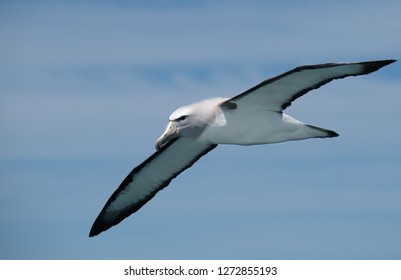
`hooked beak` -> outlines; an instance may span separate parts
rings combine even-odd
[[[176,124],[173,121],[169,121],[169,122],[166,129],[162,135],[158,138],[155,144],[155,147],[158,151],[169,142],[178,136]]]

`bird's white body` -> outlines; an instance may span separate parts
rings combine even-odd
[[[210,123],[197,138],[197,141],[213,144],[225,144],[248,145],[267,144],[284,142],[294,140],[299,140],[311,138],[318,138],[328,137],[328,132],[322,129],[317,129],[293,118],[283,113],[269,110],[248,110],[248,108],[238,108],[234,110],[221,108],[220,105],[229,98],[215,98],[201,101],[191,105],[201,107],[206,111],[213,112],[209,115],[214,115],[213,122]],[[176,112],[180,112],[179,108]]]

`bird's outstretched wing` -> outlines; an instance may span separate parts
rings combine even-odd
[[[308,92],[334,80],[344,78],[350,76],[354,76],[368,74],[396,61],[397,60],[384,60],[380,61],[376,61],[353,63],[335,63],[301,66],[275,77],[266,80],[246,91],[228,100],[222,105],[223,107],[229,104],[236,104],[242,106],[246,106],[255,110],[259,108],[272,111],[281,112],[286,108],[290,106],[293,101]]]
[[[117,224],[130,215],[138,210],[151,199],[161,190],[167,186],[173,179],[186,169],[193,165],[198,159],[216,147],[218,145],[213,145],[200,143],[190,139],[182,138],[177,138],[152,155],[141,164],[132,170],[130,174],[124,179],[118,188],[111,196],[98,216],[93,225],[90,231],[89,237],[97,235],[102,232]]]

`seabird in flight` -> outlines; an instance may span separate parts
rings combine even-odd
[[[266,80],[246,91],[231,98],[215,98],[205,100],[179,108],[171,114],[166,130],[156,142],[156,152],[143,162],[132,170],[109,199],[96,219],[90,231],[89,237],[97,235],[118,224],[124,219],[137,211],[182,172],[193,165],[200,158],[215,148],[219,144],[230,144],[245,145],[266,144],[313,138],[325,138],[338,136],[337,132],[303,123],[283,113],[283,110],[290,106],[293,101],[310,91],[334,80],[352,76],[368,74],[396,61],[394,60],[383,60],[354,63],[332,63],[315,65],[301,66],[275,77]]]

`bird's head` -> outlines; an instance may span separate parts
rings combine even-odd
[[[221,124],[222,112],[221,108],[218,106],[226,99],[216,98],[201,101],[190,105],[184,106],[179,108],[170,115],[168,124],[164,132],[157,140],[155,146],[157,150],[159,150],[172,140],[178,137],[196,138],[203,132],[205,128],[211,125]]]

